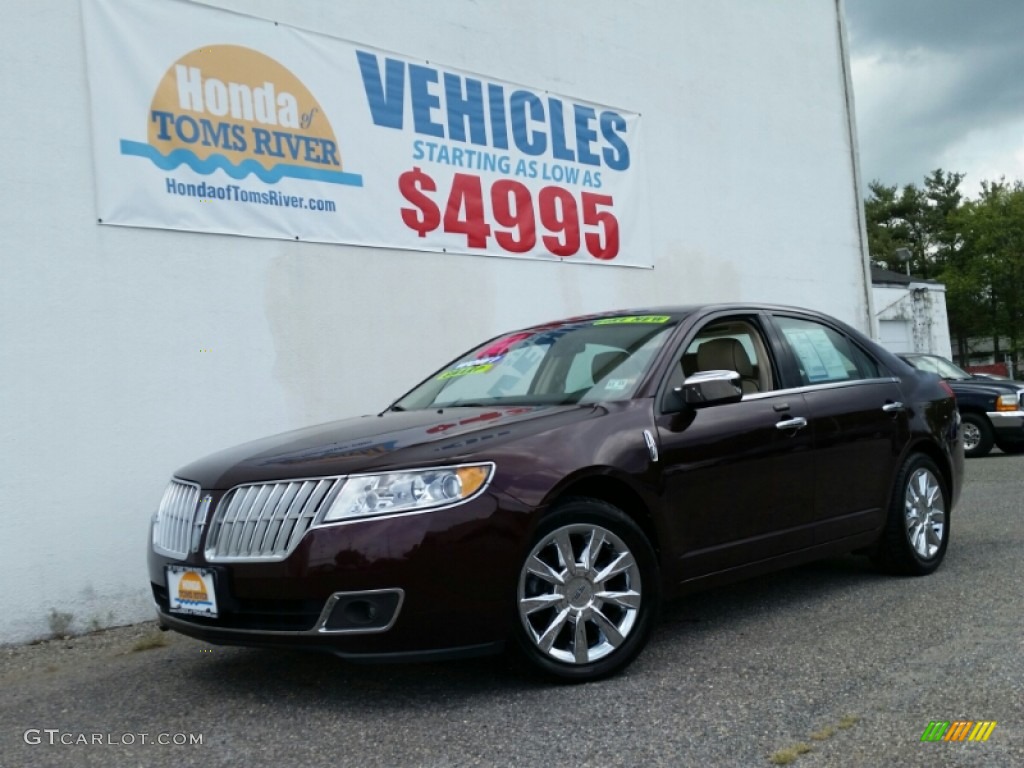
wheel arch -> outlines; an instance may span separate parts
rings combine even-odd
[[[902,466],[916,453],[925,455],[935,463],[942,475],[942,479],[951,500],[956,497],[957,490],[954,486],[954,474],[950,457],[946,454],[935,444],[927,440],[920,440],[911,444],[906,451],[900,466]]]
[[[647,538],[660,562],[662,555],[661,538],[651,506],[639,491],[625,480],[606,472],[598,472],[574,477],[554,489],[544,505],[545,512],[557,508],[559,504],[571,498],[592,498],[607,502],[618,508],[639,526]]]

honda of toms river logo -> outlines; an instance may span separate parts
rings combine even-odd
[[[154,94],[148,117],[147,143],[123,139],[120,143],[121,154],[146,158],[165,171],[185,164],[198,174],[209,175],[219,168],[236,181],[252,175],[269,184],[286,177],[362,187],[362,175],[345,172],[338,142],[324,109],[300,80],[277,61],[253,49],[235,45],[215,45],[190,51],[166,71]]]

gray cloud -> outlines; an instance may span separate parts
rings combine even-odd
[[[899,50],[920,46],[931,49],[960,51],[975,48],[1009,47],[1021,51],[1021,34],[1024,29],[1024,4],[1017,0],[846,0],[845,7],[852,44],[867,53],[877,50]]]
[[[972,168],[952,167],[942,159],[964,154],[962,148],[980,133],[995,137],[984,151],[986,168],[1006,167],[1004,172],[1012,176],[1017,164],[1011,156],[1024,145],[1024,135],[1007,137],[1007,127],[1024,121],[1024,1],[1011,0],[845,0],[858,115],[862,170],[866,181],[877,178],[888,184],[918,183],[932,169],[944,165],[946,170],[967,172],[969,183],[982,180],[971,176]]]

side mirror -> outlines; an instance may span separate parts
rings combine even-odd
[[[740,373],[729,370],[711,370],[698,372],[686,378],[682,386],[673,390],[670,396],[670,411],[681,411],[687,408],[701,408],[715,405],[738,402],[742,399],[743,393]]]

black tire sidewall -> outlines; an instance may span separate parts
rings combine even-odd
[[[944,477],[933,460],[922,454],[915,454],[908,458],[900,472],[894,488],[887,521],[886,542],[887,547],[886,564],[894,571],[914,575],[926,575],[936,570],[944,559],[950,537],[950,518],[951,512],[949,491]],[[922,558],[911,543],[905,520],[905,500],[910,480],[918,469],[924,469],[931,473],[938,483],[942,493],[944,512],[943,538],[935,555],[930,558]]]
[[[993,430],[987,418],[975,413],[964,413],[962,416],[962,421],[973,425],[979,430],[979,441],[976,447],[969,451],[965,449],[965,456],[969,458],[981,457],[987,455],[992,449],[994,442]]]
[[[516,575],[516,593],[513,600],[515,640],[519,650],[535,668],[564,682],[587,682],[600,679],[615,673],[630,663],[646,645],[654,626],[660,605],[661,585],[656,555],[648,539],[636,522],[615,506],[596,499],[574,498],[559,505],[541,520],[520,563],[519,571]],[[638,617],[629,635],[620,647],[602,659],[586,665],[573,665],[553,659],[536,648],[523,625],[518,609],[518,592],[524,561],[538,541],[556,529],[573,524],[593,524],[609,530],[624,542],[639,566],[641,582],[641,604]]]

